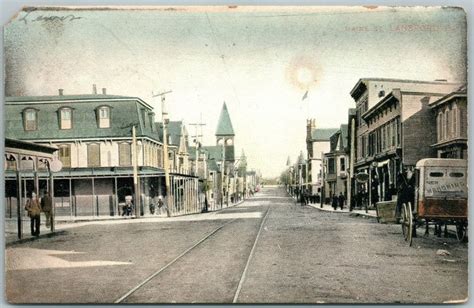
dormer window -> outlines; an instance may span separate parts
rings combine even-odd
[[[59,117],[60,125],[60,129],[71,129],[72,127],[72,108],[66,107],[64,107],[59,110]]]
[[[28,108],[23,110],[24,128],[27,131],[32,131],[37,130],[38,126],[38,110],[33,108]]]
[[[96,109],[97,114],[98,126],[100,128],[109,128],[110,126],[110,113],[111,107],[107,106],[101,106]]]

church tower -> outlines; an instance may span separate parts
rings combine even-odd
[[[225,160],[233,162],[235,160],[234,155],[234,139],[235,135],[232,124],[227,107],[225,102],[224,102],[220,115],[215,135],[216,137],[216,142],[217,146],[225,146]]]

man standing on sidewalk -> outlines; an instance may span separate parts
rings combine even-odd
[[[39,236],[40,234],[40,217],[41,209],[39,201],[36,195],[33,191],[30,196],[31,197],[26,200],[25,210],[27,210],[30,221],[31,232],[32,236]]]
[[[53,217],[52,216],[52,199],[50,194],[49,191],[46,191],[44,195],[41,199],[41,209],[44,213],[45,214],[46,220],[45,224],[47,228],[50,228],[52,221]]]
[[[340,208],[341,208],[342,211],[344,206],[345,200],[345,198],[343,194],[342,193],[341,191],[338,198],[338,203]]]

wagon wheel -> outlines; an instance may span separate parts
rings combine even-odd
[[[458,222],[456,225],[456,236],[459,242],[463,242],[465,240],[467,233],[467,227],[465,222]]]
[[[406,204],[404,203],[402,204],[401,219],[402,220],[401,222],[402,230],[405,241],[409,240],[408,239],[408,232],[409,218]]]

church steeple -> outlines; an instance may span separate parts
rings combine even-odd
[[[216,144],[219,146],[225,146],[225,156],[226,160],[230,161],[234,161],[234,139],[235,135],[232,124],[227,107],[225,102],[224,103],[220,115],[217,127],[215,137],[216,135]]]
[[[216,136],[235,136],[231,120],[228,111],[227,107],[225,102],[224,102],[220,115],[217,128],[216,131]]]

